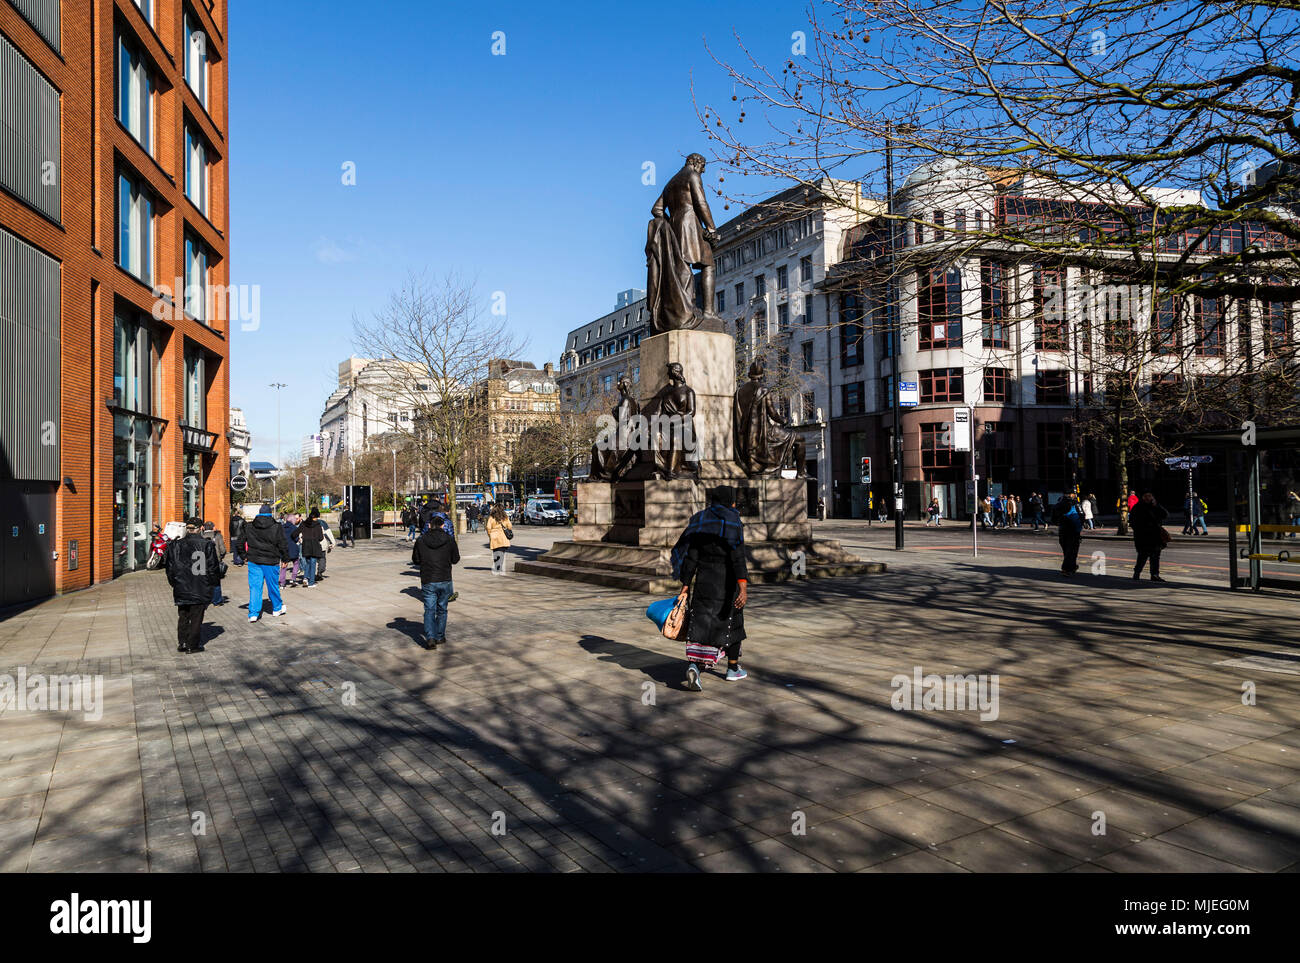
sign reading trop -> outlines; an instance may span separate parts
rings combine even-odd
[[[57,935],[131,935],[134,943],[149,943],[151,938],[151,900],[82,900],[75,891],[68,900],[58,900],[51,903],[50,932]]]

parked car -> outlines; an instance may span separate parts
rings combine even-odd
[[[521,524],[534,524],[545,525],[564,524],[567,520],[567,512],[559,502],[553,498],[532,498],[526,503],[520,518]]]

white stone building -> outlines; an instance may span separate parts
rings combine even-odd
[[[320,420],[321,456],[337,468],[340,461],[363,451],[378,438],[394,430],[409,430],[411,420],[417,413],[410,407],[403,407],[396,399],[409,397],[411,391],[430,392],[430,402],[437,400],[428,374],[417,365],[386,359],[375,360],[350,357],[338,365],[338,386],[325,403]]]
[[[241,408],[231,407],[228,411],[228,421],[227,438],[229,445],[229,457],[232,477],[239,474],[249,474],[251,463],[251,434],[248,429],[244,414]]]

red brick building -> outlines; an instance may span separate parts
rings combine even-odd
[[[229,508],[228,442],[225,435],[229,380],[227,109],[226,0],[0,0],[0,416],[0,606],[86,586],[144,567],[151,525],[198,513],[225,526]]]

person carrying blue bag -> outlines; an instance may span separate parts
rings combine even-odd
[[[702,691],[701,669],[711,666],[725,653],[728,665],[726,681],[738,681],[748,676],[739,663],[742,642],[746,636],[742,611],[747,599],[747,576],[742,521],[735,509],[736,493],[729,485],[710,490],[708,508],[693,515],[674,547],[671,555],[674,578],[683,586],[678,598],[686,597],[689,601],[686,632],[687,668],[686,687],[694,691]]]

